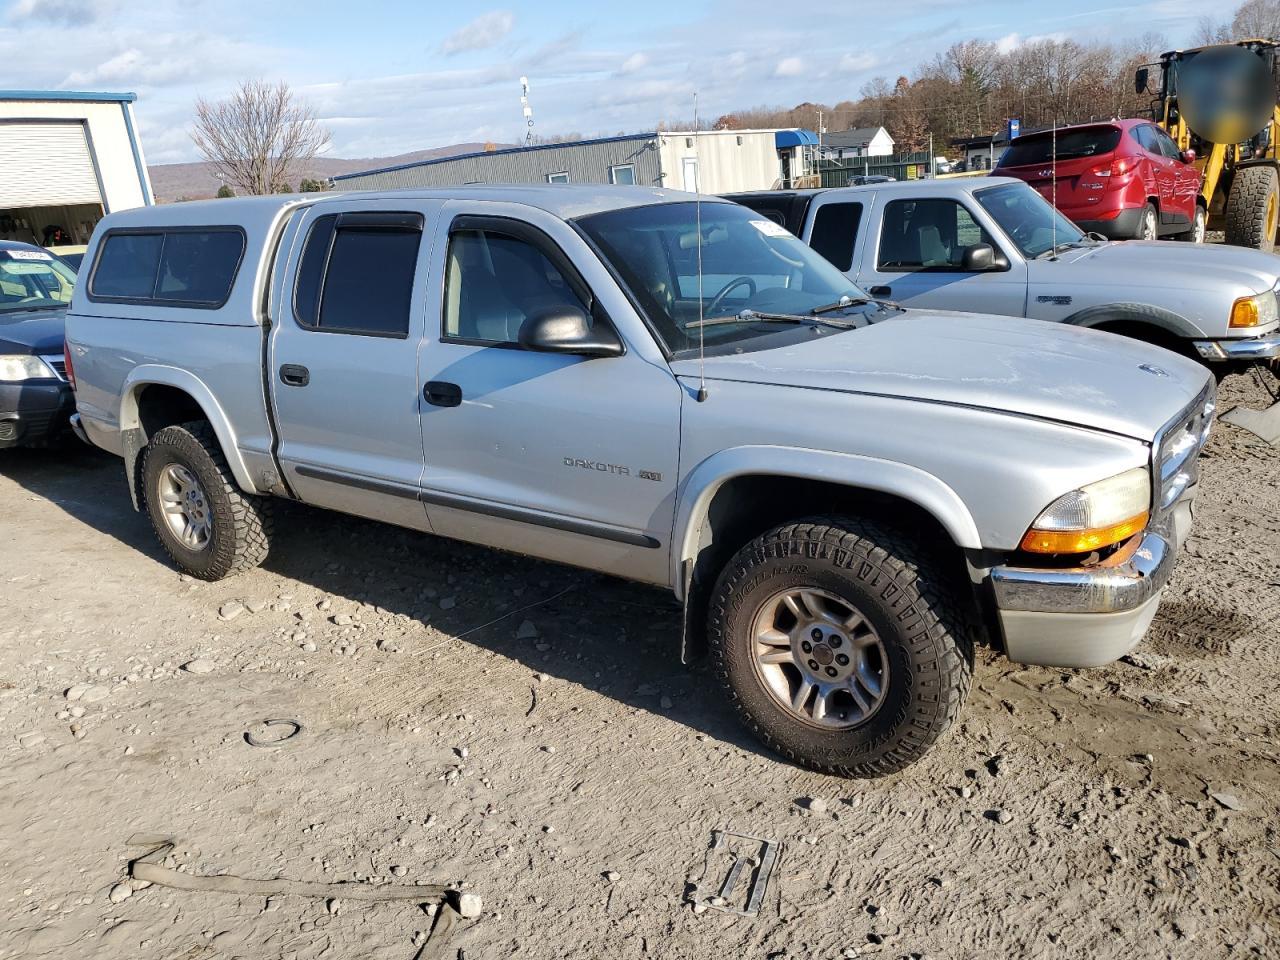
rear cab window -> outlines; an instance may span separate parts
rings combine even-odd
[[[402,338],[408,337],[414,284],[424,221],[418,213],[349,213],[320,216],[310,227],[297,274],[293,303],[295,320],[305,328],[325,333]]]
[[[861,202],[843,201],[823,204],[816,211],[809,242],[812,247],[844,273],[849,271],[853,264],[856,238],[862,218],[863,206]]]
[[[246,244],[245,232],[237,226],[146,229],[109,231],[103,240],[90,275],[88,294],[91,301],[124,302],[144,305],[177,306],[211,309],[221,307],[229,297],[243,258]]]

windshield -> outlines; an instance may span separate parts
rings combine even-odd
[[[701,240],[699,244],[697,203],[683,202],[628,208],[584,217],[576,222],[606,257],[645,312],[668,349],[675,354],[698,346],[700,333],[709,347],[778,333],[779,321],[749,318],[699,327],[699,245],[701,250],[703,318],[730,318],[746,310],[764,313],[803,315],[844,298],[865,299],[865,295],[825,259],[779,225],[740,205],[710,201],[701,205]]]
[[[1110,153],[1120,144],[1121,130],[1111,126],[1099,126],[1059,131],[1056,136],[1056,156],[1058,160],[1076,159]],[[1030,137],[1018,138],[1008,148],[999,161],[998,167],[1012,167],[1050,163],[1054,158],[1055,136],[1043,133]]]
[[[1083,232],[1032,188],[1023,183],[1010,184],[976,190],[975,196],[979,203],[1010,238],[1026,258],[1033,259],[1051,251],[1056,247],[1078,243],[1085,239]]]
[[[76,279],[76,273],[45,251],[33,249],[0,249],[0,314],[22,311],[63,308],[70,302]]]

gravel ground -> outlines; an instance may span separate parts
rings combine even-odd
[[[288,509],[266,567],[218,585],[187,580],[166,564],[144,518],[130,509],[118,461],[86,451],[0,453],[0,958],[413,957],[432,919],[414,905],[239,896],[122,885],[135,833],[178,837],[173,863],[186,872],[323,881],[455,882],[483,897],[483,915],[455,926],[444,956],[666,958],[1280,957],[1280,626],[1278,451],[1223,423],[1206,449],[1196,528],[1148,640],[1130,660],[1090,672],[1024,668],[983,656],[962,721],[924,761],[891,780],[853,783],[785,765],[744,735],[702,671],[678,664],[679,613],[663,594],[589,574],[304,508]],[[728,860],[706,848],[720,826],[781,842],[781,857],[758,917],[742,917],[686,904],[691,878],[718,884]],[[245,743],[264,718],[297,718],[304,732],[274,750]],[[1268,402],[1255,381],[1235,375],[1222,386],[1223,407]]]

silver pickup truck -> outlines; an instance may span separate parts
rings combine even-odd
[[[804,239],[871,295],[895,300],[907,306],[1028,317],[1105,330],[1133,337],[1212,363],[1220,374],[1247,362],[1280,358],[1279,259],[1271,254],[1230,246],[1137,241],[1115,242],[1088,236],[1021,180],[1001,177],[911,181],[807,191],[769,191],[728,195]]]
[[[1213,419],[1213,379],[1195,362],[1110,334],[1021,320],[907,310],[867,300],[838,270],[786,231],[740,205],[655,189],[548,186],[243,199],[169,205],[111,214],[96,229],[67,321],[67,369],[77,388],[77,431],[123,459],[129,489],[178,567],[213,580],[261,563],[276,537],[288,549],[288,530],[273,530],[271,504],[280,497],[667,587],[685,607],[685,658],[708,650],[730,700],[764,742],[801,764],[851,776],[887,775],[920,757],[954,720],[971,683],[974,643],[990,644],[1018,662],[1083,667],[1120,657],[1144,635],[1190,523],[1199,451]]]

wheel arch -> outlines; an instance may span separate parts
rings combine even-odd
[[[1188,319],[1168,309],[1148,304],[1133,302],[1119,302],[1092,306],[1080,310],[1066,317],[1062,323],[1095,329],[1109,329],[1113,332],[1121,332],[1118,328],[1123,328],[1126,335],[1147,340],[1131,331],[1145,328],[1159,334],[1146,342],[1158,342],[1169,339],[1187,340],[1203,336],[1202,332]]]
[[[235,429],[211,390],[195,375],[183,369],[145,363],[133,369],[123,385],[119,419],[125,465],[135,509],[140,507],[138,480],[142,450],[157,431],[165,427],[198,419],[209,422],[238,485],[247,492],[259,493],[238,449]]]
[[[671,582],[685,610],[682,655],[686,663],[705,650],[704,624],[706,599],[723,564],[748,541],[771,527],[811,515],[842,512],[869,515],[892,515],[897,523],[939,534],[961,559],[965,550],[981,550],[981,542],[976,523],[958,494],[937,477],[907,464],[853,455],[775,447],[738,448],[720,453],[701,463],[684,482],[673,538]]]

